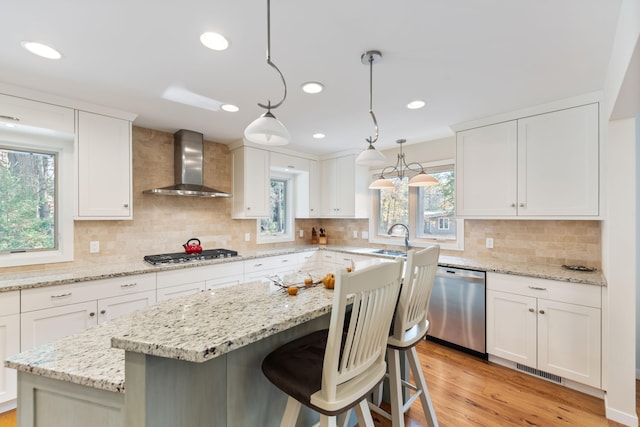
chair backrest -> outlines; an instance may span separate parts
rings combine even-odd
[[[384,262],[352,272],[341,271],[336,278],[331,316],[323,367],[321,389],[311,397],[311,402],[326,408],[333,406],[339,407],[347,402],[357,402],[383,378],[386,370],[385,353],[388,333],[399,292],[402,273],[403,261]]]
[[[407,255],[406,267],[400,295],[394,318],[394,325],[391,337],[397,342],[401,342],[406,339],[405,333],[415,327],[409,337],[424,337],[428,329],[427,312],[436,272],[439,255],[440,246],[432,246],[419,251],[410,250]]]

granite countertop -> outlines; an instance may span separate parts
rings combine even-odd
[[[373,254],[374,248],[360,247],[330,246],[322,247],[307,245],[294,246],[274,249],[246,251],[242,253],[237,257],[179,264],[160,265],[154,266],[141,260],[122,264],[94,265],[82,267],[64,268],[42,272],[0,274],[0,292],[102,279],[131,275],[173,270],[253,259],[264,257],[302,252],[317,249],[323,249],[341,252],[388,258],[389,256]],[[606,286],[606,280],[601,271],[591,272],[571,271],[555,265],[516,263],[487,259],[473,259],[444,255],[440,255],[439,265],[451,267],[474,269],[484,271],[518,275],[602,286]]]
[[[164,301],[156,305],[131,313],[78,333],[24,352],[10,358],[5,362],[5,366],[25,372],[86,386],[117,392],[124,392],[124,350],[193,362],[203,362],[321,316],[331,311],[333,292],[320,284],[315,285],[307,289],[301,288],[296,296],[291,296],[282,288],[267,281],[260,281],[237,285]],[[307,275],[298,274],[284,278],[287,283],[301,283]],[[323,273],[310,271],[314,279],[320,279]]]

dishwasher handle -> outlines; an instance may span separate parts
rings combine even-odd
[[[454,276],[468,281],[481,282],[485,283],[485,272],[481,271],[470,270],[454,268],[444,267],[438,267],[437,274],[443,276]]]

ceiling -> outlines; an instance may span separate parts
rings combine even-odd
[[[373,106],[380,128],[379,148],[392,147],[396,139],[405,138],[410,143],[428,141],[452,134],[450,125],[603,89],[621,0],[405,0],[394,2],[386,0],[272,0],[271,5],[271,54],[273,62],[284,72],[289,94],[282,106],[272,111],[292,133],[291,149],[317,154],[367,147],[365,139],[375,132],[369,113],[369,68],[359,60],[364,51],[381,50],[382,60],[373,66]],[[204,133],[207,140],[229,143],[241,138],[244,127],[264,112],[256,103],[281,100],[283,87],[277,73],[266,64],[266,0],[191,0],[150,2],[141,0],[79,1],[26,0],[13,2],[5,8],[0,33],[0,82],[136,113],[135,125],[170,132],[185,128]],[[161,97],[168,87],[179,87],[198,95],[239,106],[240,112],[211,111],[174,102]],[[26,52],[19,43],[25,39],[47,43],[64,54],[60,61],[43,59]],[[230,48],[223,52],[210,51],[199,42],[201,32],[215,31],[230,39]],[[316,96],[301,92],[302,82],[321,81],[326,89]],[[426,100],[426,108],[411,111],[404,106],[415,99]],[[311,138],[318,131],[327,135],[322,141]]]

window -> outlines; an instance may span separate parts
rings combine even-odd
[[[452,161],[424,164],[426,171],[437,179],[440,183],[427,187],[408,187],[409,177],[392,179],[395,185],[395,189],[385,190],[377,190],[373,192],[374,215],[371,235],[373,243],[394,244],[403,245],[403,241],[406,231],[403,227],[395,227],[390,230],[391,226],[397,223],[408,225],[409,231],[410,245],[420,247],[438,243],[443,249],[463,250],[463,220],[455,219],[455,168]]]
[[[0,267],[6,267],[69,261],[73,260],[73,186],[72,182],[73,170],[73,141],[51,136],[1,132],[0,137],[0,218]]]
[[[293,241],[294,237],[293,227],[294,227],[293,217],[292,188],[292,176],[284,175],[272,176],[270,182],[270,217],[258,219],[257,222],[258,229],[257,234],[257,243],[267,243]]]

